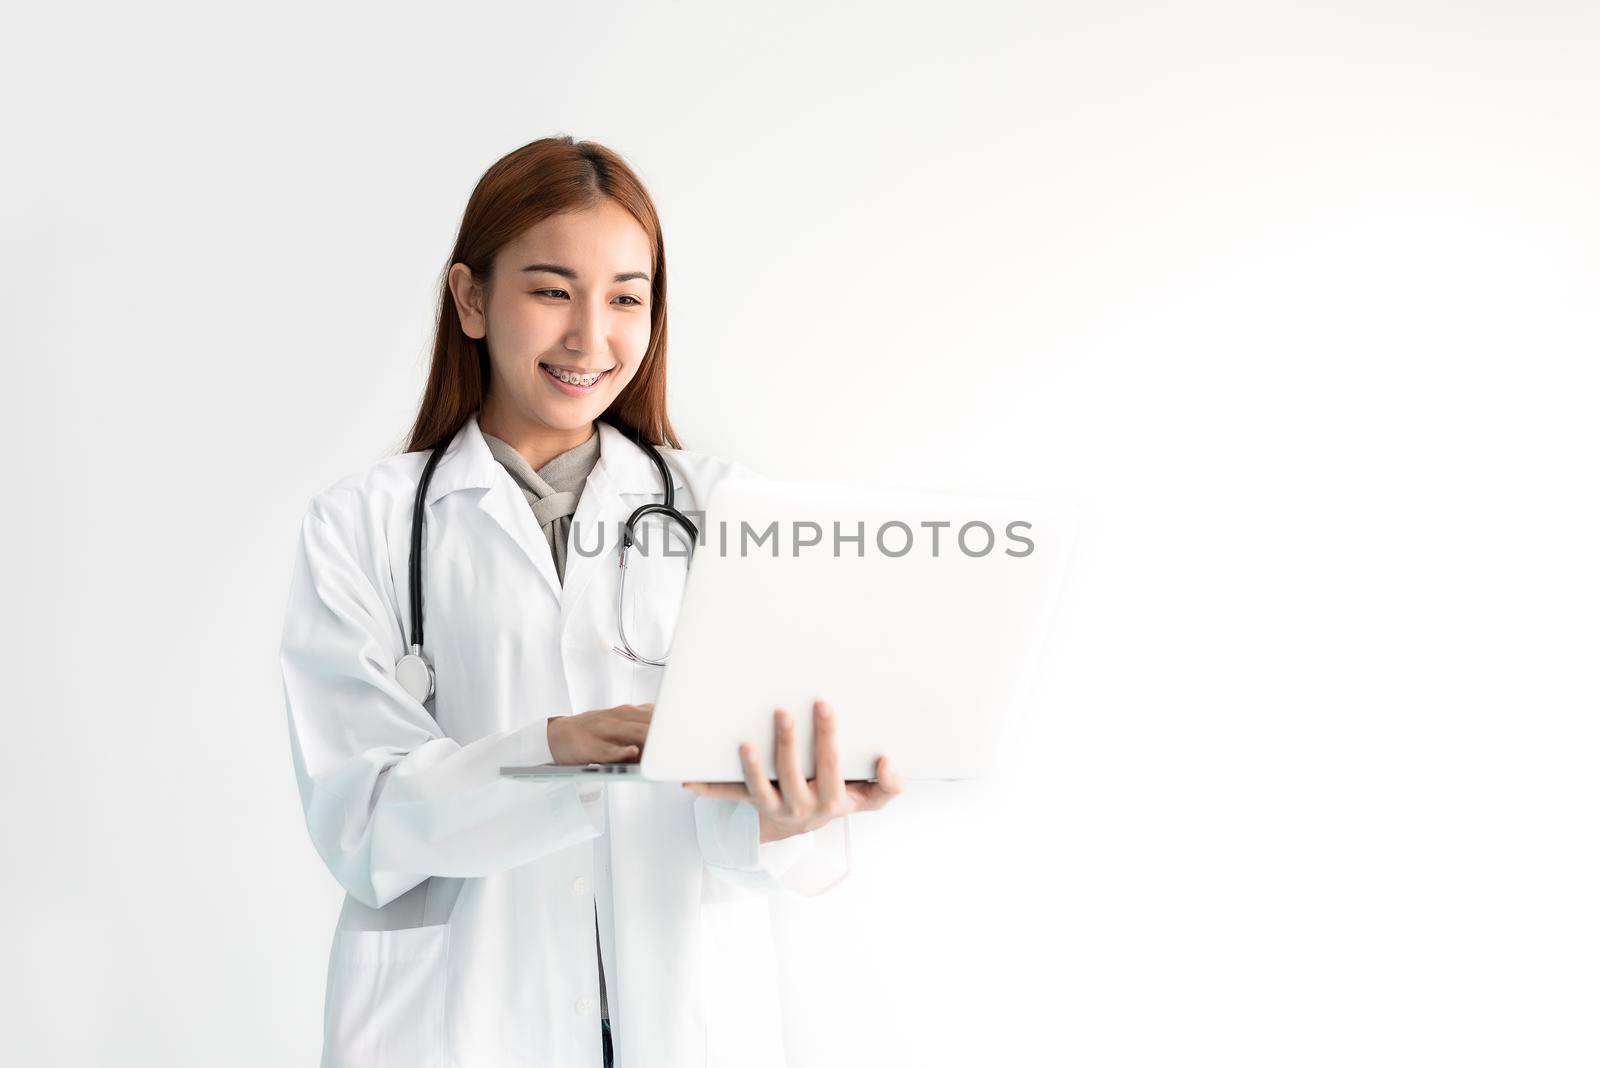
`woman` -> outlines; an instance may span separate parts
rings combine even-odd
[[[469,200],[442,290],[432,368],[407,451],[338,482],[312,499],[302,525],[281,651],[293,760],[311,839],[347,894],[330,949],[323,1066],[736,1065],[783,1063],[767,894],[821,894],[850,871],[848,814],[883,807],[902,785],[885,758],[873,783],[839,782],[831,713],[818,701],[808,726],[778,709],[777,785],[751,746],[741,747],[745,784],[580,784],[500,777],[501,765],[638,761],[662,668],[618,655],[617,528],[640,504],[662,500],[661,473],[643,446],[661,442],[679,511],[701,510],[713,486],[743,465],[681,449],[665,412],[666,276],[661,230],[651,198],[623,160],[603,147],[561,136],[524,145],[488,169]],[[648,657],[659,656],[676,619],[684,559],[629,557],[627,639]],[[414,501],[430,454],[442,445],[423,492],[422,619],[432,684],[418,690],[398,667],[417,638],[409,572]],[[814,729],[819,776],[807,783],[797,770],[795,730]]]

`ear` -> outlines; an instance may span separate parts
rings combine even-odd
[[[483,339],[487,332],[483,290],[473,281],[471,269],[466,265],[458,262],[451,265],[448,275],[448,283],[463,330],[469,338]]]

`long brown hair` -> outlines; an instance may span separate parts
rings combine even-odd
[[[487,285],[496,253],[528,228],[555,214],[589,208],[609,197],[637,218],[651,242],[651,336],[638,372],[600,417],[634,438],[681,449],[666,411],[667,302],[665,257],[660,221],[652,200],[639,178],[619,156],[603,145],[562,135],[533,141],[503,156],[483,173],[469,199],[452,252],[441,278],[436,332],[430,373],[406,451],[428,450],[449,439],[482,404],[490,377],[486,341],[465,335],[448,283],[449,267],[458,261],[469,267],[476,282]]]

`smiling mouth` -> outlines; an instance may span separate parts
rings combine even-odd
[[[541,362],[540,367],[548,376],[565,385],[581,389],[588,389],[597,384],[614,371],[615,367],[600,371],[581,372]]]

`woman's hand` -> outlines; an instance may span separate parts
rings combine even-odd
[[[843,781],[838,766],[835,717],[831,705],[818,699],[814,704],[814,742],[816,778],[808,781],[802,777],[792,715],[785,709],[777,709],[777,767],[780,789],[775,790],[763,772],[753,745],[747,742],[739,746],[746,784],[689,782],[683,785],[698,795],[748,801],[759,811],[760,842],[768,842],[815,830],[837,817],[881,808],[903,791],[903,779],[891,767],[887,756],[880,757],[876,766],[877,782]]]
[[[567,716],[550,717],[547,724],[547,737],[555,764],[635,763],[640,760],[653,708],[651,704],[625,705]]]

